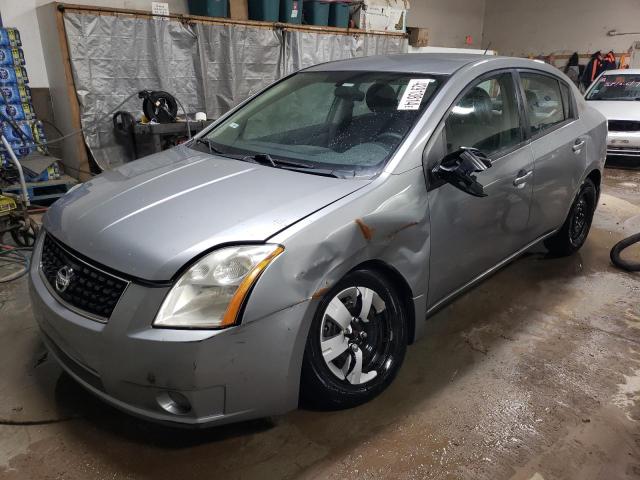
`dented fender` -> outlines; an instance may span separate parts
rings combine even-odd
[[[317,302],[345,275],[359,265],[371,261],[383,262],[394,269],[403,277],[419,307],[416,311],[415,319],[423,319],[426,313],[423,299],[427,289],[429,264],[429,206],[425,181],[421,167],[397,175],[387,174],[373,181],[367,186],[313,214],[270,239],[269,242],[284,245],[285,251],[267,269],[256,284],[245,309],[242,323],[254,321],[272,313],[303,302]]]

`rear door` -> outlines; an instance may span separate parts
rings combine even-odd
[[[519,75],[522,95],[525,100],[526,117],[531,139],[531,147],[535,162],[530,224],[532,236],[537,237],[557,229],[563,224],[580,182],[582,173],[586,165],[588,141],[578,117],[575,101],[571,90],[565,82],[554,75],[532,70],[520,70]]]
[[[527,230],[532,189],[533,160],[529,146],[526,142],[522,105],[513,71],[498,71],[484,76],[469,85],[452,107],[441,126],[441,141],[435,142],[426,154],[426,166],[428,173],[448,154],[462,147],[476,147],[490,158],[493,166],[477,175],[477,180],[483,185],[486,197],[475,197],[433,179],[429,180],[429,196],[431,235],[430,280],[428,298],[430,308],[435,305],[524,246],[530,239]]]

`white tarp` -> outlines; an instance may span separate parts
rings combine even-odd
[[[98,128],[93,128],[95,119],[114,108],[129,95],[143,89],[167,91],[178,98],[188,112],[205,111],[209,118],[216,118],[251,95],[288,73],[322,62],[376,54],[403,53],[407,51],[407,39],[398,36],[321,34],[295,30],[284,30],[236,25],[193,24],[160,18],[107,15],[87,13],[66,12],[64,16],[72,70],[81,109],[81,123],[86,130],[85,139],[98,165],[105,170],[125,162],[124,148],[115,141],[111,119],[101,122]],[[119,109],[141,114],[142,101],[135,96]]]

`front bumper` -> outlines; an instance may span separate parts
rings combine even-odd
[[[312,313],[311,302],[303,302],[257,320],[224,330],[177,330],[152,328],[151,324],[168,288],[153,288],[132,283],[123,295],[107,324],[100,323],[67,309],[55,299],[47,289],[39,272],[38,262],[42,241],[34,249],[34,260],[30,273],[30,289],[34,314],[42,333],[43,340],[50,352],[68,373],[89,390],[113,406],[137,416],[164,423],[191,426],[212,425],[284,413],[297,407],[302,356]],[[190,407],[188,411],[167,408],[168,393],[178,392],[187,399]]]
[[[620,132],[622,131],[609,131],[607,138],[607,155],[612,156],[625,156],[640,157],[640,131]]]

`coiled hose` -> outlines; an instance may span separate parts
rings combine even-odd
[[[614,265],[624,270],[632,272],[636,271],[640,271],[640,263],[628,261],[621,258],[621,254],[623,250],[636,243],[640,242],[640,233],[636,233],[618,242],[610,251],[610,259]]]

